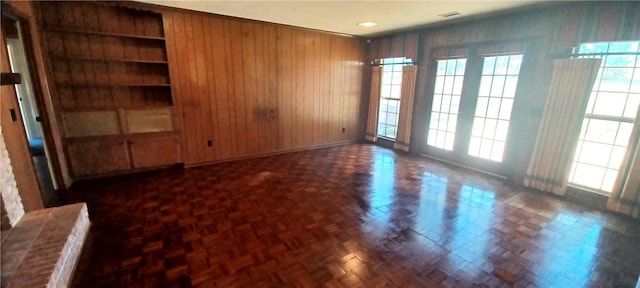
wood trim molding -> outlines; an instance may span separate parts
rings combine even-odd
[[[4,139],[18,190],[25,212],[35,211],[44,208],[44,205],[33,162],[29,151],[26,133],[23,124],[15,89],[14,85],[5,85],[0,87],[0,112],[0,124],[2,128],[2,136]],[[3,32],[0,42],[0,69],[3,71],[10,71],[9,61],[9,57]],[[4,112],[13,110],[17,117]]]
[[[43,140],[46,144],[50,152],[47,156],[53,167],[52,175],[57,185],[57,189],[64,189],[71,186],[72,180],[67,172],[67,165],[62,146],[61,140],[56,123],[55,111],[53,106],[49,79],[53,79],[46,71],[45,66],[48,65],[48,59],[43,58],[42,46],[43,44],[41,35],[42,31],[38,28],[37,5],[30,1],[5,1],[3,4],[3,13],[8,13],[20,21],[23,29],[23,43],[27,52],[26,57],[30,67],[34,67],[31,71],[33,89],[37,107],[42,120]]]

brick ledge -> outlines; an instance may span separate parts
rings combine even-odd
[[[35,211],[27,214],[11,229],[1,243],[2,269],[1,287],[67,287],[69,283],[89,229],[90,224],[86,203],[80,203],[64,206]]]

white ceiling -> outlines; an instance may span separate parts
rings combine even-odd
[[[397,1],[393,0],[383,1],[256,1],[223,1],[139,0],[137,1],[160,5],[264,21],[328,31],[361,36],[368,36],[446,21],[458,20],[464,17],[476,17],[480,15],[529,6],[543,1],[518,0],[504,1]],[[365,21],[374,21],[380,25],[372,27],[361,27],[356,24]],[[444,18],[437,15],[458,10],[462,15]]]

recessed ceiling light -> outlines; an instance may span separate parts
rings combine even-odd
[[[368,21],[366,22],[362,22],[357,24],[357,25],[365,27],[371,27],[379,25],[377,24],[379,23]]]

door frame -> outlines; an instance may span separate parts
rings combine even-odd
[[[427,144],[428,131],[426,132],[420,148],[421,154],[455,164],[503,177],[509,177],[509,171],[515,161],[512,148],[515,127],[514,123],[520,123],[518,117],[510,117],[507,138],[503,155],[503,162],[497,162],[468,155],[469,142],[477,101],[483,63],[482,59],[487,56],[480,54],[481,47],[495,45],[520,43],[523,47],[523,57],[516,89],[516,96],[512,108],[512,116],[519,110],[520,104],[525,101],[521,98],[528,96],[525,91],[529,84],[524,81],[531,74],[533,55],[534,42],[530,37],[505,41],[496,41],[451,45],[434,47],[428,61],[429,70],[427,82],[427,99],[425,107],[424,129],[428,130],[430,124],[437,67],[437,60],[459,59],[464,58],[468,60],[465,69],[464,82],[458,115],[458,119],[463,121],[457,121],[456,134],[453,151],[448,151],[436,147],[432,147]],[[435,53],[442,49],[467,49],[466,55],[447,58],[436,57]],[[503,55],[509,55],[518,53],[506,53]],[[466,137],[462,142],[459,137]]]
[[[3,0],[2,5],[2,16],[6,16],[14,19],[18,22],[22,30],[21,39],[25,53],[25,57],[28,65],[32,84],[33,97],[39,114],[43,140],[44,144],[47,148],[48,152],[46,156],[51,165],[49,167],[50,173],[57,187],[56,191],[65,190],[67,185],[61,171],[61,165],[52,130],[50,119],[54,119],[47,108],[44,91],[42,84],[47,82],[45,75],[42,75],[43,67],[39,67],[35,54],[34,44],[32,32],[32,28],[38,26],[34,22],[35,15],[30,16],[23,13]],[[36,9],[30,1],[27,5],[31,5],[31,10]]]

